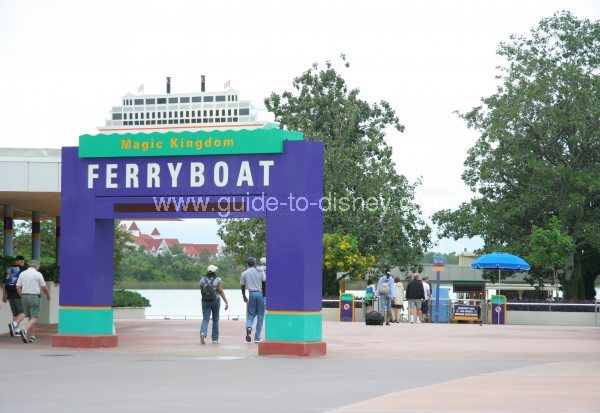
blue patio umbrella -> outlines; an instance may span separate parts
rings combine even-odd
[[[520,257],[511,254],[500,252],[494,252],[492,253],[483,255],[475,260],[470,266],[474,269],[498,269],[499,277],[499,284],[500,282],[500,270],[514,270],[521,271],[530,269],[530,265]]]

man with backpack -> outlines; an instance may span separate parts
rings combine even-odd
[[[380,307],[380,312],[382,312],[386,325],[390,326],[391,312],[391,305],[395,297],[395,290],[394,279],[391,277],[389,269],[385,275],[379,278],[378,284],[375,295],[379,299]]]
[[[207,335],[208,325],[212,312],[212,343],[219,343],[219,320],[220,300],[219,295],[225,303],[225,310],[228,310],[228,302],[224,293],[221,279],[216,274],[218,267],[210,264],[207,269],[207,274],[200,280],[200,286],[202,298],[202,309],[203,317],[200,336],[201,344],[205,344],[205,339]]]
[[[3,281],[3,294],[2,301],[6,303],[8,300],[13,316],[13,321],[8,324],[11,337],[20,336],[21,332],[18,325],[24,320],[25,316],[21,297],[18,293],[16,288],[18,279],[21,273],[27,269],[22,255],[15,256],[15,267],[8,267]]]

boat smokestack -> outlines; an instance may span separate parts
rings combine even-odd
[[[201,92],[205,92],[205,75],[201,75]]]
[[[169,94],[170,94],[171,88],[171,77],[166,77],[166,93]]]

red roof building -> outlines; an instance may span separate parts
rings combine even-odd
[[[130,235],[132,242],[130,245],[137,248],[141,247],[147,252],[153,255],[165,254],[166,253],[172,254],[173,247],[178,246],[183,249],[183,253],[192,258],[197,258],[201,256],[205,250],[212,256],[216,256],[218,249],[218,244],[206,244],[182,243],[176,238],[162,238],[158,229],[155,227],[151,234],[142,234],[135,222],[132,223],[127,231]]]

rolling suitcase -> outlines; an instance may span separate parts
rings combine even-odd
[[[377,325],[382,326],[384,322],[384,317],[378,312],[380,311],[371,311],[365,315],[365,324],[368,325]],[[379,310],[379,300],[377,300],[373,302],[376,302],[377,310]]]

